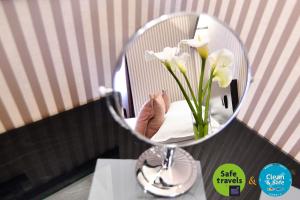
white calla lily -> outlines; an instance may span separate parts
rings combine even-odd
[[[196,35],[194,39],[188,39],[182,40],[181,39],[180,44],[185,44],[191,47],[195,48],[199,48],[204,46],[208,44],[209,40],[208,42],[208,38],[204,38],[199,35]]]
[[[180,49],[176,47],[170,48],[172,47],[165,47],[162,52],[145,51],[147,52],[145,54],[146,60],[150,60],[157,59],[167,67],[178,67],[178,68],[182,73],[186,73],[187,70],[185,66],[188,58],[189,56],[189,54],[185,53],[179,54],[180,50]]]
[[[179,52],[180,51],[179,48],[175,47],[171,48],[172,47],[165,47],[162,52],[160,52],[146,51],[145,56],[146,60],[150,60],[157,59],[161,62],[163,63],[167,62],[169,63],[173,60],[174,56],[176,56]]]
[[[213,72],[213,81],[217,81],[220,87],[225,88],[231,83],[233,77],[233,73],[232,69],[234,60],[234,56],[232,52],[230,50],[226,49],[222,49],[217,51],[216,51],[209,55],[208,58],[209,65],[211,66],[214,71]]]
[[[227,68],[220,68],[216,70],[215,69],[213,81],[217,81],[219,85],[221,88],[225,88],[228,87],[231,82],[233,77],[232,74],[231,70],[230,70]]]
[[[185,78],[185,79],[192,94],[195,105],[196,105],[195,95],[194,95],[190,84],[188,79],[186,75],[187,69],[185,66],[186,64],[187,58],[190,56],[186,53],[180,53],[180,48],[175,47],[171,48],[172,47],[165,47],[162,52],[158,52],[148,51],[145,52],[145,56],[146,60],[158,59],[166,68],[170,73],[173,78],[174,78],[180,89],[192,112],[195,119],[197,119],[197,114],[193,105],[191,102],[190,98],[187,93],[181,82],[178,78],[176,74],[173,70],[174,68],[178,68],[179,70]]]
[[[189,39],[181,40],[179,44],[181,45],[184,44],[189,46],[193,48],[196,48],[199,53],[201,57],[202,58],[206,59],[208,55],[208,44],[209,40],[207,36],[203,34],[202,35],[200,31],[198,34],[197,32],[194,38],[195,39]]]
[[[181,73],[185,74],[187,71],[186,65],[187,61],[187,60],[190,56],[190,55],[186,53],[182,53],[181,55],[177,56],[176,56],[173,58],[173,62],[178,68]]]

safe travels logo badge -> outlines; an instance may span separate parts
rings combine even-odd
[[[227,197],[232,196],[239,196],[241,191],[244,189],[246,180],[245,174],[243,170],[237,165],[229,163],[227,163],[218,167],[215,171],[213,175],[213,184],[217,192],[223,196]]]
[[[262,191],[268,195],[271,196],[275,197],[284,195],[290,189],[292,182],[292,177],[290,171],[284,166],[278,163],[273,163],[264,167],[261,171],[259,175],[259,184]]]

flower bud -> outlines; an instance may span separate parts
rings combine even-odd
[[[199,54],[202,59],[206,59],[208,57],[209,51],[208,46],[206,45],[204,46],[203,46],[199,48],[197,48],[197,50]]]
[[[184,65],[179,63],[180,64],[177,64],[178,67],[180,72],[184,74],[186,74],[187,70],[187,69]]]

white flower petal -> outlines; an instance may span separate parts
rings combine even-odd
[[[220,51],[219,58],[219,62],[222,63],[222,66],[231,67],[233,65],[234,57],[233,53],[227,49],[221,49]]]
[[[222,49],[217,51],[216,51],[209,55],[208,58],[209,65],[214,69],[214,81],[218,81],[219,86],[223,88],[227,87],[230,83],[232,81],[233,73],[232,67],[234,62],[234,56],[232,52],[227,49]]]
[[[217,81],[219,86],[219,87],[224,88],[228,87],[231,82],[233,77],[232,72],[229,68],[219,68],[215,69],[214,73],[214,77],[213,81]]]
[[[148,61],[152,60],[157,59],[157,57],[153,51],[146,51],[145,53],[145,57],[146,61]]]
[[[164,57],[166,61],[167,60],[170,60],[179,53],[179,48],[175,47],[171,48],[172,47],[167,47],[163,49],[163,52],[159,52],[160,55],[161,53],[161,57]]]
[[[169,60],[170,56],[169,55],[164,53],[165,52],[159,52],[154,54],[156,55],[156,56],[159,60],[164,62],[165,61]]]
[[[207,60],[210,66],[212,67],[217,65],[218,55],[219,57],[219,53],[220,52],[216,51],[212,53],[208,56]]]
[[[173,48],[169,47],[165,47],[162,52],[156,52],[156,53],[152,51],[146,51],[145,54],[145,59],[148,60],[158,59],[159,60],[162,62],[170,62],[173,58],[179,51],[180,50],[176,47]]]
[[[188,58],[189,60],[190,55],[187,53],[182,53],[181,55],[174,57],[175,61],[178,63],[183,64],[181,65],[186,65]]]
[[[201,47],[202,44],[198,41],[193,39],[189,39],[191,40],[182,40],[180,43],[180,44],[184,44],[189,46],[195,48]]]
[[[232,52],[227,49],[222,49],[214,52],[208,56],[208,61],[211,67],[227,67],[231,68],[233,64],[234,60],[234,56]]]
[[[187,68],[183,65],[179,64],[177,64],[177,66],[180,72],[185,74],[187,72]]]
[[[206,41],[200,41],[196,39],[189,39],[187,40],[181,40],[180,44],[185,44],[191,47],[195,48],[199,48],[204,46],[208,44],[208,42]]]
[[[182,53],[181,55],[177,56],[176,55],[173,59],[174,66],[175,64],[182,73],[186,73],[187,70],[186,65],[187,61],[190,56],[188,53]]]

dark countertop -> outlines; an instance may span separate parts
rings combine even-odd
[[[12,130],[0,135],[0,193],[1,199],[40,199],[47,196],[84,177],[93,172],[97,158],[137,159],[140,154],[151,146],[138,139],[114,121],[108,110],[104,98],[79,107],[17,129]],[[299,188],[300,184],[300,165],[289,156],[285,154],[238,120],[234,120],[223,132],[206,141],[201,144],[186,148],[194,158],[201,161],[207,199],[223,199],[215,191],[212,184],[212,174],[219,165],[225,163],[235,163],[243,169],[248,179],[251,176],[258,177],[259,172],[265,165],[275,162],[281,163],[290,169],[293,175],[293,185]],[[239,199],[259,199],[260,193],[259,186],[246,186]]]

